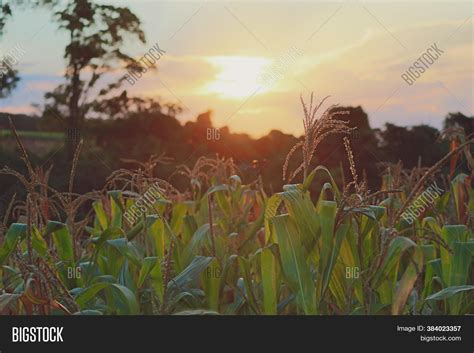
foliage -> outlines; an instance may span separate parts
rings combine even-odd
[[[390,178],[378,192],[369,194],[361,183],[352,182],[353,193],[348,183],[341,191],[335,182],[326,183],[315,198],[309,192],[310,184],[324,176],[334,180],[329,170],[320,165],[309,173],[303,183],[285,185],[282,191],[268,196],[258,183],[244,184],[227,163],[200,161],[201,165],[213,165],[213,172],[203,179],[189,169],[191,192],[182,194],[163,181],[159,184],[166,198],[156,199],[136,224],[129,225],[122,216],[151,184],[159,181],[150,174],[152,170],[145,164],[137,171],[115,173],[109,184],[121,188],[84,195],[39,191],[41,183],[33,170],[28,177],[18,176],[30,193],[24,208],[26,221],[9,225],[0,249],[1,283],[0,312],[14,314],[192,314],[260,315],[393,314],[467,314],[473,311],[473,273],[472,258],[474,250],[473,220],[474,192],[465,182],[467,176],[459,175],[451,181],[451,186],[422,217],[411,224],[395,217],[409,198],[410,190],[392,190]],[[94,202],[92,218],[77,219],[75,212],[86,196]],[[52,206],[61,201],[64,212],[54,213]],[[51,221],[46,215],[55,215],[65,221]],[[446,223],[452,214],[457,214],[453,224]]]

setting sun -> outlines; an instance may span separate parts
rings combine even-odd
[[[261,57],[222,56],[218,57],[209,57],[205,59],[219,70],[213,80],[202,88],[201,93],[206,94],[217,94],[224,98],[239,99],[250,95],[259,89],[259,93],[269,90],[261,84],[260,79],[266,68],[270,66],[271,60]]]

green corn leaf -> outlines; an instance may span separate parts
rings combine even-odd
[[[139,308],[137,300],[135,296],[131,290],[121,285],[113,283],[105,282],[100,283],[96,283],[83,290],[77,295],[75,299],[78,305],[83,309],[87,309],[87,303],[97,296],[99,292],[109,288],[117,298],[117,303],[109,303],[109,306],[116,307],[120,307],[118,313],[122,315],[129,315],[138,314]],[[117,305],[119,300],[121,305]]]
[[[221,297],[224,290],[227,281],[232,284],[236,283],[237,279],[237,273],[238,271],[236,270],[237,266],[236,264],[238,259],[237,255],[233,254],[228,257],[225,262],[223,268],[220,280],[220,289],[219,289]]]
[[[140,255],[134,245],[125,238],[118,238],[116,239],[106,240],[106,244],[110,246],[116,250],[122,255],[129,259],[133,264],[137,266],[141,266],[141,260]]]
[[[31,242],[33,249],[35,249],[40,256],[44,258],[48,256],[48,245],[41,234],[37,227],[33,226],[32,229],[32,233]]]
[[[202,274],[202,278],[203,286],[205,294],[207,309],[214,311],[219,311],[219,305],[220,283],[220,276],[222,275],[222,271],[218,261],[214,258],[208,266],[206,270]]]
[[[275,237],[272,237],[271,229],[271,225],[270,223],[272,218],[276,215],[278,208],[280,205],[282,201],[282,195],[277,193],[277,194],[272,195],[266,202],[265,210],[264,214],[265,224],[265,241],[268,242],[270,241],[277,242],[277,238],[276,240]]]
[[[120,228],[122,225],[122,218],[124,211],[123,200],[121,191],[116,190],[112,190],[107,193],[110,199],[111,213],[111,219],[110,226]]]
[[[224,190],[218,190],[214,192],[214,197],[217,202],[217,203],[224,214],[225,218],[229,219],[231,216],[232,212],[232,208],[228,198],[226,194],[227,194],[225,190],[228,190],[230,189],[226,185],[226,189]]]
[[[19,242],[22,238],[26,237],[27,228],[26,224],[13,223],[9,228],[6,234],[2,245],[0,249],[0,265],[4,264],[4,263],[16,247]]]
[[[330,273],[332,269],[331,260],[334,244],[333,237],[334,239],[334,233],[335,219],[337,208],[336,202],[323,200],[319,204],[318,210],[320,219],[321,229],[321,249],[319,259],[319,272],[322,276],[322,280],[318,282],[318,295],[321,299],[329,282]],[[341,241],[348,228],[345,228],[345,233],[343,230],[339,236],[339,241]],[[339,247],[336,251],[339,252]],[[338,246],[340,247],[340,242]]]
[[[457,241],[452,244],[453,248],[453,253],[452,257],[451,270],[448,283],[449,283],[449,286],[456,286],[460,285],[467,284],[469,277],[469,272],[471,268],[472,248],[473,243],[465,242],[459,242]]]
[[[163,300],[164,292],[164,274],[162,269],[162,265],[160,261],[160,258],[157,258],[156,264],[152,269],[150,272],[150,276],[152,285],[154,292],[162,303]]]
[[[302,186],[303,190],[304,191],[308,190],[315,176],[318,171],[322,171],[326,173],[329,177],[331,182],[332,190],[335,194],[337,201],[340,197],[340,192],[338,186],[329,170],[325,167],[321,165],[319,165],[308,175],[304,182]]]
[[[250,273],[251,261],[243,257],[239,256],[238,260],[239,264],[240,272],[243,278],[245,287],[245,293],[247,301],[250,306],[256,315],[260,313],[259,307],[255,293],[254,288],[254,282]]]
[[[172,216],[170,226],[174,234],[179,234],[181,231],[182,225],[183,227],[184,218],[188,209],[188,206],[183,202],[179,202],[181,203],[176,203],[173,205],[172,212]]]
[[[142,231],[144,227],[144,223],[143,219],[139,219],[141,220],[136,224],[126,233],[126,237],[128,240],[132,240],[134,238]]]
[[[441,235],[442,231],[441,227],[439,226],[437,220],[432,217],[425,217],[422,222],[422,226],[424,227],[428,226],[434,232],[439,235]]]
[[[423,253],[420,248],[416,247],[413,254],[412,259],[409,263],[407,268],[398,284],[394,298],[392,306],[392,315],[398,315],[402,314],[408,297],[412,291],[419,274],[421,273],[423,265]]]
[[[199,254],[201,247],[207,246],[207,242],[210,235],[209,231],[210,227],[207,222],[197,229],[189,242],[184,249],[183,256],[182,255],[183,266],[187,266],[195,256]]]
[[[220,185],[211,186],[213,187],[209,188],[205,195],[204,194],[203,199],[207,199],[208,196],[217,192],[227,191],[229,190],[229,186],[226,184],[218,184]]]
[[[196,283],[202,271],[204,271],[212,261],[214,258],[212,257],[196,256],[190,264],[180,273],[171,280],[168,284],[168,290],[172,293],[176,293],[181,289],[186,288],[191,285]]]
[[[101,201],[94,201],[92,205],[96,215],[95,219],[99,226],[104,230],[108,228],[108,219]]]
[[[450,287],[466,285],[468,284],[469,275],[471,268],[472,256],[471,245],[467,242],[462,242],[456,241],[452,244],[453,252],[451,257],[449,278],[448,282]],[[464,295],[461,294],[448,300],[450,314],[455,315],[460,314]]]
[[[72,266],[74,263],[74,259],[72,239],[71,235],[67,227],[64,223],[53,221],[48,221],[46,228],[45,236],[52,234],[53,240],[58,254],[60,259],[66,262],[70,262]]]
[[[158,257],[147,257],[145,258],[144,258],[141,266],[137,283],[137,287],[140,288],[142,287],[146,279],[150,273],[157,264],[158,263],[157,258]]]
[[[262,278],[263,300],[263,307],[265,315],[277,315],[277,302],[278,298],[277,287],[277,260],[274,254],[270,248],[264,248],[261,253],[261,274]]]
[[[319,216],[316,212],[312,201],[309,192],[302,192],[300,185],[285,185],[284,188],[285,191],[281,193],[281,196],[284,201],[290,216],[295,222],[295,224],[299,232],[305,255],[309,253],[317,239],[317,236],[320,225]]]
[[[121,236],[125,235],[124,234],[121,228],[107,228],[107,229],[101,232],[100,233],[98,237],[96,237],[92,238],[92,242],[95,244],[96,250],[97,252],[104,245],[107,240],[115,238]]]
[[[146,230],[148,235],[152,240],[155,246],[155,253],[158,258],[163,259],[165,256],[165,249],[166,245],[165,240],[166,240],[165,233],[165,227],[164,223],[162,219],[156,216],[147,216],[146,220],[147,224]]]
[[[265,213],[261,212],[258,218],[253,222],[251,224],[245,231],[244,236],[245,239],[239,247],[239,253],[242,252],[249,251],[251,250],[247,250],[254,245],[256,240],[255,239],[255,234],[256,236],[258,230],[260,230],[262,226],[264,226]],[[267,238],[267,233],[265,233],[265,238]]]
[[[272,219],[274,230],[278,240],[283,271],[290,287],[296,296],[296,302],[305,314],[316,314],[315,297],[315,289],[309,267],[305,260],[301,241],[296,227],[288,215],[277,216]]]
[[[442,239],[449,245],[447,246],[453,247],[455,241],[465,241],[465,234],[467,234],[467,227],[463,225],[446,225],[442,228],[441,235]],[[443,279],[449,287],[451,284],[451,275],[452,271],[451,268],[453,265],[452,256],[448,250],[443,247],[440,247],[440,252],[442,265]]]
[[[331,280],[332,279],[339,282],[339,287],[342,287],[343,278],[333,276],[333,271],[336,261],[339,256],[342,242],[348,233],[350,229],[350,224],[341,224],[341,226],[337,229],[334,241],[330,239],[333,244],[329,261],[322,275],[321,281],[320,281],[322,285],[320,298],[324,297],[324,295],[328,287]]]
[[[193,215],[186,215],[184,218],[183,228],[182,237],[183,243],[186,244],[188,243],[198,228],[197,222],[196,221],[196,217]]]
[[[451,298],[456,295],[466,291],[474,290],[474,285],[464,285],[460,286],[453,286],[445,288],[438,292],[426,298],[426,300],[442,300]]]
[[[387,255],[383,264],[377,272],[374,277],[373,283],[372,284],[373,288],[378,288],[382,284],[383,280],[389,277],[393,272],[396,268],[402,254],[407,250],[411,248],[415,248],[417,245],[410,239],[405,237],[397,236],[390,242],[388,250]]]
[[[137,289],[135,282],[134,282],[132,277],[128,259],[125,259],[120,269],[117,282],[118,282],[118,284],[122,285],[128,288],[134,293],[138,290]]]

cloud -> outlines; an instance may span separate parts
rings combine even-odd
[[[5,106],[1,107],[1,111],[6,113],[17,114],[35,114],[39,112],[36,108],[29,105],[24,105],[22,106]]]
[[[181,102],[187,110],[179,117],[181,121],[193,119],[201,112],[212,109],[214,122],[217,126],[228,124],[235,131],[247,132],[255,136],[276,129],[297,134],[302,133],[300,94],[308,95],[313,89],[319,100],[326,95],[332,95],[331,102],[343,105],[361,106],[369,115],[372,125],[378,127],[387,122],[410,125],[422,121],[439,127],[447,112],[456,111],[472,114],[473,98],[472,90],[473,62],[471,23],[463,13],[470,6],[439,3],[394,3],[370,2],[363,5],[348,2],[331,18],[340,3],[325,3],[308,1],[299,3],[279,2],[274,3],[236,2],[226,8],[219,3],[208,3],[187,22],[200,5],[191,8],[184,3],[151,3],[127,4],[142,19],[149,43],[159,42],[167,52],[157,63],[158,71],[148,71],[134,86],[124,85],[129,94],[159,98],[165,102]],[[62,81],[63,63],[58,63],[63,51],[43,53],[37,60],[34,55],[27,61],[40,64],[28,66],[28,75],[21,76],[33,92],[26,91],[20,84],[13,97],[3,102],[10,108],[24,109],[25,102],[42,102],[43,94]],[[276,60],[293,46],[303,51],[302,55],[289,64],[283,75],[266,91],[249,98],[253,91],[253,81],[247,77],[251,71],[256,75],[256,62],[244,66],[243,61],[262,58],[268,62]],[[399,77],[434,41],[446,52],[413,86],[409,86]],[[147,49],[129,42],[123,49],[139,58]],[[166,21],[157,21],[155,8],[166,16]],[[45,61],[55,62],[46,72],[41,64]],[[225,64],[215,65],[216,58],[222,58]],[[232,81],[241,82],[239,87],[234,90]],[[46,42],[50,38],[38,37],[38,41]],[[120,73],[112,73],[109,77],[116,79]],[[243,59],[236,63],[231,60],[239,57]],[[166,40],[180,28],[171,40]],[[313,32],[314,37],[306,41]]]

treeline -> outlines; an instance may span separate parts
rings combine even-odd
[[[125,117],[116,119],[87,119],[79,131],[73,134],[64,127],[59,119],[47,114],[40,118],[21,115],[11,115],[18,130],[43,131],[63,131],[66,139],[80,137],[84,142],[76,173],[75,192],[85,192],[102,187],[107,176],[115,169],[136,167],[129,160],[145,161],[152,155],[164,155],[170,159],[169,163],[156,165],[155,175],[167,180],[172,176],[171,182],[182,190],[189,186],[189,181],[174,173],[178,165],[185,164],[191,167],[200,156],[217,156],[233,158],[245,182],[251,182],[260,176],[268,191],[278,191],[286,181],[282,181],[282,169],[287,153],[297,141],[297,137],[275,130],[256,140],[245,134],[232,133],[226,126],[216,130],[212,123],[212,112],[200,114],[196,120],[181,124],[175,116],[167,114],[160,108],[131,113]],[[440,131],[427,125],[421,125],[410,128],[387,124],[384,129],[371,129],[367,115],[361,107],[342,107],[338,109],[349,110],[350,115],[342,115],[340,119],[349,120],[351,126],[358,128],[350,137],[359,178],[365,178],[372,189],[380,187],[380,174],[386,163],[402,162],[404,167],[431,166],[449,151],[449,143],[440,139]],[[321,164],[327,166],[340,181],[349,178],[346,154],[340,134],[327,138],[318,148],[314,165]],[[49,180],[55,188],[66,190],[71,163],[65,148],[56,147],[48,156],[38,156],[33,149],[28,151],[30,159],[45,170],[54,164]],[[463,128],[466,136],[474,133],[474,117],[467,117],[460,113],[449,113],[444,122],[444,128],[458,126]],[[17,149],[7,148],[0,142],[0,165],[7,165],[22,172],[26,172]],[[10,189],[14,178],[1,176],[0,194],[5,195],[15,191]],[[7,114],[0,114],[0,129],[8,129]],[[295,167],[302,161],[294,158],[289,168]],[[346,175],[342,176],[342,170],[346,170]],[[299,182],[298,176],[293,182]]]

